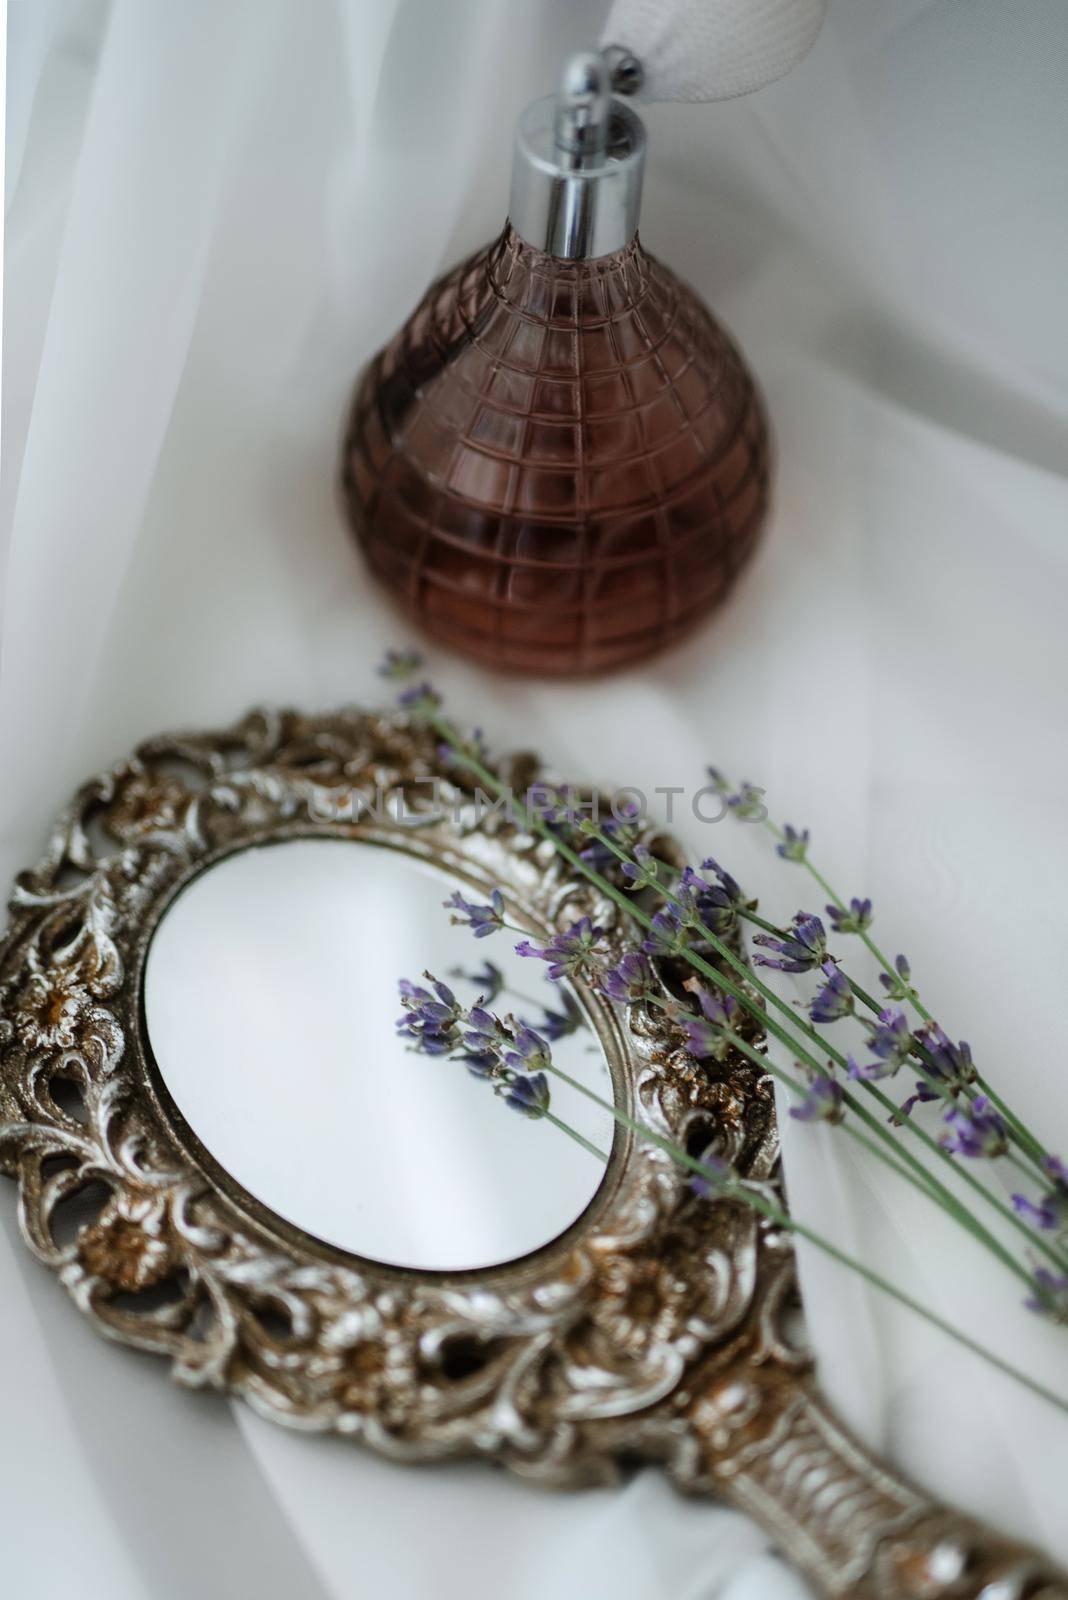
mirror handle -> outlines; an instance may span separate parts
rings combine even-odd
[[[1036,1552],[939,1503],[880,1463],[834,1415],[809,1375],[790,1371],[770,1361],[718,1377],[715,1383],[694,1393],[689,1415],[709,1486],[721,1498],[752,1515],[822,1595],[860,1600],[1068,1600],[1068,1575]]]

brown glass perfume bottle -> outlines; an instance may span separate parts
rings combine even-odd
[[[608,61],[595,54],[570,62],[559,97],[530,107],[519,125],[509,220],[501,237],[432,286],[405,326],[371,363],[359,384],[344,453],[343,478],[347,507],[371,568],[437,640],[496,665],[540,673],[577,674],[616,668],[667,645],[721,601],[753,547],[768,506],[768,433],[760,398],[742,357],[693,292],[643,249],[636,233],[644,148],[643,126],[630,108],[607,95]]]

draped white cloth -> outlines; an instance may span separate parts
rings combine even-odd
[[[499,680],[457,660],[432,660],[450,702],[500,743],[521,736],[575,776],[655,786],[693,783],[710,760],[766,786],[777,814],[812,827],[820,860],[847,892],[873,895],[885,943],[905,950],[939,1015],[1055,1145],[1068,1146],[1068,1081],[1059,1069],[1065,887],[1068,342],[1065,338],[1064,74],[1068,13],[1053,0],[837,0],[803,65],[756,96],[713,106],[652,105],[644,240],[698,286],[743,342],[764,384],[778,440],[777,512],[763,551],[726,611],[688,644],[635,673],[583,686]],[[227,721],[258,700],[322,706],[376,695],[373,663],[406,629],[367,581],[343,528],[334,491],[338,431],[354,372],[438,271],[501,225],[515,111],[553,84],[562,54],[601,36],[605,4],[541,0],[12,0],[3,415],[0,866],[6,877],[38,855],[50,817],[77,781],[160,727]],[[804,1592],[744,1517],[679,1499],[654,1470],[617,1492],[551,1497],[479,1468],[401,1470],[338,1444],[288,1435],[221,1401],[172,1389],[159,1365],[98,1341],[18,1241],[10,1195],[0,1195],[0,1531],[11,1592],[125,1597],[390,1595],[787,1600]],[[829,1387],[866,1435],[940,1493],[1068,1555],[1062,1497],[1068,1470],[1064,1422],[805,1256],[809,1310]],[[1067,1386],[1063,1346],[1011,1310],[1017,1289],[934,1232],[830,1139],[791,1126],[786,1159],[795,1207],[912,1289]],[[812,899],[747,829],[683,821],[694,850],[723,857],[780,914]]]
[[[614,0],[603,34],[603,46],[622,45],[638,58],[642,66],[642,98],[676,102],[721,100],[753,92],[791,71],[812,47],[826,13],[827,0]]]

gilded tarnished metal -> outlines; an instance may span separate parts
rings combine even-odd
[[[547,1247],[510,1265],[448,1275],[374,1265],[309,1237],[260,1205],[217,1167],[172,1104],[150,1054],[142,1012],[142,974],[148,942],[167,905],[194,876],[232,851],[323,833],[410,852],[478,890],[502,886],[518,918],[543,933],[589,911],[621,950],[628,935],[614,904],[571,873],[547,843],[495,811],[478,811],[438,757],[433,736],[396,716],[346,712],[324,717],[256,712],[228,731],[154,739],[80,790],[56,827],[42,862],[16,880],[0,962],[0,1165],[18,1182],[21,1231],[101,1333],[167,1357],[180,1383],[238,1393],[263,1415],[299,1429],[351,1435],[394,1459],[423,1460],[478,1454],[547,1484],[605,1483],[636,1458],[662,1459],[683,1488],[714,1493],[751,1512],[824,1593],[884,1600],[1067,1600],[1068,1583],[1033,1555],[943,1508],[875,1462],[828,1413],[790,1333],[794,1293],[791,1243],[736,1201],[699,1201],[664,1153],[620,1133],[602,1186],[584,1217]],[[621,1104],[660,1133],[703,1148],[711,1138],[746,1177],[773,1183],[779,1157],[769,1080],[742,1057],[698,1068],[657,1009],[622,1011],[580,989],[580,997],[603,1044]],[[379,788],[404,800],[394,820],[355,816],[352,798]],[[458,820],[429,807],[428,779],[452,782]],[[527,785],[536,768],[520,758],[505,776]]]

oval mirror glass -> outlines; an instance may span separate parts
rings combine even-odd
[[[147,955],[144,995],[147,1032],[158,1071],[177,1108],[208,1153],[242,1188],[291,1224],[357,1256],[408,1268],[449,1271],[486,1267],[524,1256],[556,1238],[585,1211],[604,1177],[605,1165],[554,1125],[517,1114],[459,1062],[417,1054],[397,1035],[398,980],[431,971],[471,1003],[485,986],[474,974],[489,961],[501,970],[505,988],[493,1005],[541,1028],[546,1007],[559,1014],[574,997],[567,985],[548,982],[544,963],[515,955],[517,937],[506,930],[482,941],[451,923],[442,903],[458,884],[406,853],[355,841],[324,838],[287,841],[236,853],[208,869],[183,890],[159,923]],[[570,1075],[611,1099],[612,1087],[604,1051],[580,1008],[582,1022],[552,1045],[554,1060]],[[615,1127],[612,1116],[557,1079],[552,1079],[552,1111],[607,1154]]]

